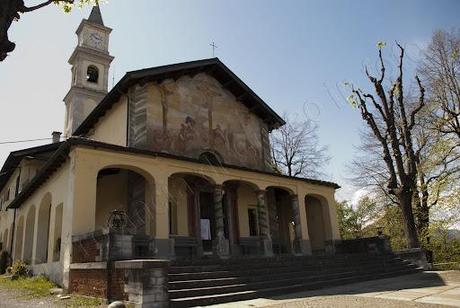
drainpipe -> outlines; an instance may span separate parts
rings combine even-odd
[[[107,287],[106,291],[107,301],[110,304],[112,300],[111,282],[112,280],[113,275],[112,274],[112,270],[114,269],[113,262],[111,257],[112,243],[112,233],[109,227],[108,237],[107,254],[106,268],[107,274]]]
[[[11,233],[10,248],[9,254],[11,259],[13,258],[13,246],[15,231],[16,213],[16,209],[17,211],[16,207],[14,210],[13,221]]]
[[[15,232],[16,218],[16,214],[17,210],[15,207],[14,211],[12,228],[11,232],[10,251],[10,257],[12,260],[13,254],[13,247]],[[21,174],[21,167],[18,167],[19,171],[19,173],[16,181],[15,194],[15,199],[19,193],[19,189]]]

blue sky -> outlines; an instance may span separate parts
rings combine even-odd
[[[393,42],[397,40],[406,47],[408,68],[413,69],[421,51],[428,43],[434,30],[460,27],[460,1],[338,1],[274,1],[258,0],[246,1],[190,0],[172,1],[140,0],[132,1],[110,0],[101,7],[105,24],[112,28],[110,51],[115,57],[110,74],[118,81],[126,71],[172,63],[212,57],[212,48],[208,45],[213,41],[217,44],[216,55],[276,111],[281,114],[285,112],[311,118],[319,124],[321,143],[328,146],[332,159],[326,170],[328,178],[343,186],[338,195],[338,199],[351,198],[355,189],[348,184],[346,164],[354,157],[354,146],[359,145],[359,131],[364,125],[357,111],[348,106],[345,100],[346,92],[342,84],[346,80],[359,85],[368,86],[363,74],[363,66],[376,67],[377,53],[376,42],[386,41],[385,57],[390,64],[396,54]],[[20,22],[14,23],[10,31],[10,39],[18,44],[13,54],[0,64],[0,102],[2,109],[0,116],[0,141],[18,140],[49,137],[52,130],[62,130],[64,121],[64,105],[62,101],[70,86],[70,66],[67,61],[76,43],[75,31],[82,18],[88,17],[90,8],[76,9],[70,14],[65,14],[53,5],[34,13],[23,15]],[[0,145],[0,162],[4,161],[10,151],[41,143]],[[25,0],[27,4],[41,2]]]

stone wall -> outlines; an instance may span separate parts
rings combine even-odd
[[[106,241],[105,237],[94,234],[95,235],[90,235],[86,238],[76,239],[74,238],[72,245],[72,263],[95,262],[102,261],[104,258]]]
[[[136,307],[152,307],[165,308],[169,307],[168,281],[169,261],[157,259],[155,260],[145,260],[139,259],[137,260],[117,261],[114,265],[116,269],[123,269],[125,272],[125,284],[124,289],[128,297],[128,302]]]
[[[125,282],[123,269],[111,269],[109,274],[106,268],[99,268],[102,266],[93,264],[93,266],[87,264],[81,268],[75,268],[76,266],[70,270],[70,275],[69,292],[101,298],[108,298],[112,300],[126,300],[128,297],[124,290],[124,286]]]

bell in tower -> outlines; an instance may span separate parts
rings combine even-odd
[[[109,44],[109,37],[112,30],[104,25],[101,13],[99,6],[94,6],[89,17],[81,22],[76,32],[78,39],[78,44],[68,61],[71,66],[72,78],[71,87],[64,99],[66,107],[66,114],[64,131],[66,137],[70,137],[72,134],[85,119],[108,92],[108,80],[110,64],[114,58],[110,55],[108,50]]]

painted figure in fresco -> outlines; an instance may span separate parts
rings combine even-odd
[[[216,147],[222,147],[227,148],[228,146],[228,142],[226,136],[227,130],[222,130],[220,124],[217,124],[215,129],[213,131],[213,137]]]
[[[176,147],[174,147],[180,151],[185,152],[189,149],[189,145],[193,143],[196,138],[195,126],[196,122],[195,121],[192,117],[188,116],[185,118],[185,122],[181,124],[181,128],[179,132],[178,139],[176,143]]]

